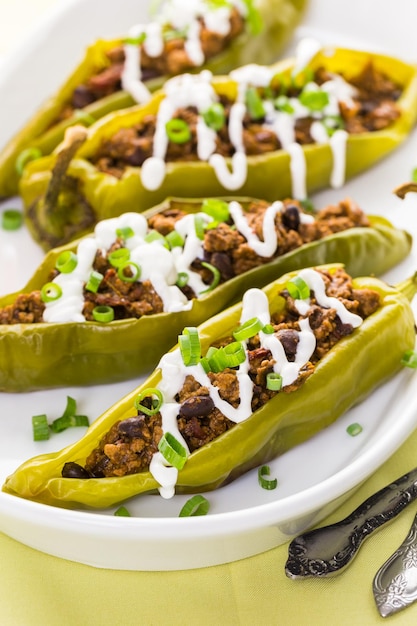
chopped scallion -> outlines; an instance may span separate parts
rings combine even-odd
[[[278,482],[276,478],[272,479],[268,478],[270,475],[270,468],[268,465],[264,465],[258,468],[258,481],[260,485],[263,489],[270,490],[274,490],[277,486]]]
[[[229,206],[228,202],[215,198],[208,198],[203,201],[202,205],[201,210],[208,215],[218,222],[226,222],[229,220],[230,216]]]
[[[356,436],[361,433],[363,429],[361,425],[358,423],[352,423],[346,428],[346,432],[351,436]]]
[[[404,354],[401,360],[401,365],[414,369],[416,369],[417,367],[417,352],[414,350],[409,350],[404,353]]]
[[[93,293],[97,293],[97,292],[104,277],[101,273],[94,270],[91,273],[89,278],[86,284],[85,289]]]
[[[281,389],[282,385],[282,377],[279,373],[271,372],[267,374],[266,381],[266,386],[268,390],[274,391],[278,391]]]
[[[114,267],[117,268],[125,264],[129,260],[130,256],[130,250],[127,248],[119,248],[109,253],[108,258],[109,263]]]
[[[180,511],[179,516],[180,517],[200,516],[205,515],[208,513],[210,507],[210,503],[204,496],[200,495],[196,495],[188,499]]]
[[[141,270],[139,266],[135,263],[131,261],[127,261],[118,267],[117,270],[118,277],[125,282],[134,282],[138,280],[141,274]],[[130,269],[130,274],[126,274],[126,270]]]
[[[114,310],[111,306],[103,305],[98,305],[93,309],[92,314],[95,321],[103,323],[108,323],[114,320]]]
[[[73,272],[77,266],[78,262],[77,256],[74,252],[70,251],[63,251],[57,258],[55,266],[58,271],[65,274]]]
[[[213,265],[209,263],[205,262],[201,262],[202,267],[208,269],[212,272],[213,276],[213,280],[208,288],[200,292],[201,295],[210,292],[217,287],[220,282],[221,278],[221,274],[219,270]]]
[[[246,92],[245,97],[245,102],[249,115],[253,120],[257,120],[261,119],[265,117],[265,109],[261,98],[256,88],[252,87],[249,87]]]
[[[43,415],[38,415],[32,416],[33,439],[36,441],[48,440],[50,435],[48,422],[46,414],[41,414]]]
[[[131,516],[128,510],[125,506],[121,506],[114,512],[114,516],[131,517]]]
[[[166,432],[161,438],[158,445],[158,448],[162,455],[168,463],[180,471],[184,466],[188,457],[188,453],[186,449],[170,432]]]
[[[185,143],[191,139],[191,131],[189,126],[185,120],[178,118],[173,118],[167,122],[165,126],[167,135],[169,140],[177,144],[181,144]]]
[[[27,148],[21,152],[18,156],[16,160],[15,167],[18,174],[20,176],[22,175],[25,165],[29,162],[37,159],[41,157],[42,153],[40,149],[36,148]]]
[[[295,276],[286,283],[286,287],[291,297],[295,299],[307,299],[310,295],[310,289],[305,281],[299,276]]]
[[[41,294],[41,300],[45,303],[51,302],[59,299],[62,295],[62,291],[61,287],[57,284],[52,282],[48,282],[41,289],[40,296]]]
[[[23,222],[23,216],[22,212],[16,209],[5,209],[2,214],[2,228],[9,231],[18,230],[22,226]]]
[[[134,236],[134,232],[132,228],[128,226],[116,229],[116,236],[122,239],[125,240]]]
[[[160,411],[163,401],[163,396],[160,390],[156,388],[148,388],[139,393],[134,402],[134,405],[136,409],[144,414],[149,415],[153,415]],[[151,402],[151,406],[150,408],[143,404],[142,401],[146,398],[150,398]]]
[[[238,341],[242,341],[250,338],[256,335],[259,331],[263,329],[263,324],[261,320],[257,317],[253,317],[245,322],[232,333],[234,338]]]
[[[202,116],[206,125],[210,128],[215,131],[219,131],[225,124],[226,117],[224,108],[221,103],[213,103],[207,110],[203,112]]]
[[[199,335],[196,327],[187,327],[183,329],[183,334],[179,335],[178,340],[180,350],[184,365],[188,366],[195,365],[199,362],[201,355],[201,348]]]

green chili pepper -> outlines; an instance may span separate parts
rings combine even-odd
[[[47,323],[11,325],[0,325],[0,391],[24,391],[49,387],[97,384],[133,378],[146,372],[156,365],[162,353],[173,344],[184,327],[196,326],[238,300],[249,287],[262,287],[284,272],[324,262],[343,262],[351,275],[382,274],[405,258],[411,250],[411,236],[405,231],[394,228],[384,217],[368,216],[371,227],[356,227],[304,245],[209,290],[193,303],[191,310],[174,313],[164,313],[133,319],[119,320],[103,324],[89,322]],[[63,251],[75,251],[78,241],[63,247],[51,250],[21,293],[28,293],[41,288],[49,279],[50,271]],[[189,213],[200,212],[204,199],[171,199],[143,214],[147,218],[168,208],[181,209]],[[11,304],[19,294],[15,293],[0,298],[0,307]],[[252,201],[247,198],[236,198],[245,209]],[[58,357],[56,346],[60,346]],[[114,345],[119,347],[114,353]]]
[[[401,369],[401,359],[404,353],[415,346],[414,315],[409,301],[417,290],[417,275],[394,288],[375,278],[364,277],[353,280],[354,288],[376,290],[380,296],[381,306],[348,336],[340,340],[318,364],[313,374],[293,393],[278,393],[245,421],[239,423],[219,437],[190,454],[184,467],[179,472],[176,488],[177,493],[202,492],[215,489],[253,468],[266,463],[296,445],[306,440],[331,423]],[[60,477],[63,466],[67,461],[84,465],[86,458],[113,424],[132,415],[135,398],[145,388],[158,386],[161,376],[159,368],[138,388],[115,404],[96,420],[82,439],[57,453],[42,455],[23,464],[6,480],[3,491],[22,497],[54,505],[104,507],[109,507],[137,494],[156,491],[158,484],[148,471],[122,477],[81,479]],[[203,354],[217,338],[230,335],[239,322],[241,313],[241,303],[213,317],[198,328]],[[264,288],[271,311],[280,311],[284,305],[280,293],[295,273],[291,272]]]
[[[52,155],[27,163],[19,188],[26,208],[27,223],[35,239],[46,248],[68,242],[67,226],[71,224],[71,237],[78,226],[82,232],[87,225],[80,218],[86,214],[81,203],[87,204],[92,214],[92,222],[118,215],[129,208],[143,210],[179,193],[187,197],[207,196],[212,197],[229,193],[219,182],[211,165],[204,161],[176,161],[168,163],[165,177],[159,187],[153,190],[146,189],[142,184],[139,167],[127,167],[120,179],[99,170],[91,161],[104,140],[110,138],[120,129],[134,126],[148,114],[156,114],[165,95],[161,90],[144,106],[136,107],[108,116],[92,129],[87,139],[70,162],[67,172],[71,179],[77,181],[79,198],[65,202],[65,210],[53,209],[45,210],[42,199],[46,194],[56,156]],[[396,148],[407,136],[417,117],[417,68],[394,58],[355,50],[336,49],[331,57],[321,52],[312,61],[312,68],[320,67],[349,76],[356,76],[370,60],[404,89],[397,103],[402,114],[384,130],[348,135],[346,151],[346,180],[368,168]],[[289,153],[283,149],[268,153],[248,156],[246,181],[236,194],[264,198],[268,200],[291,196],[293,192]],[[330,144],[311,144],[303,146],[306,162],[306,186],[308,194],[329,185],[333,167],[333,158]],[[214,77],[212,83],[216,91],[234,101],[238,85],[234,80]],[[276,65],[276,74],[290,73],[294,61],[286,60]]]
[[[54,123],[67,102],[71,100],[73,91],[78,85],[86,83],[92,75],[108,67],[109,61],[106,52],[123,44],[123,38],[114,40],[99,40],[87,49],[84,58],[53,97],[48,99],[45,103],[18,134],[13,137],[0,154],[0,197],[15,195],[18,188],[19,173],[15,169],[16,160],[21,152],[28,148],[39,149],[44,156],[50,154],[62,140],[66,129],[75,124],[91,125],[91,121],[98,120],[109,113],[136,104],[127,92],[121,90],[100,99],[80,110],[76,110],[72,116],[59,123]],[[228,48],[208,61],[204,65],[188,71],[210,70],[215,74],[221,74],[229,71],[234,67],[247,64],[256,59],[258,63],[265,64],[273,62],[288,41],[294,29],[299,22],[307,4],[307,0],[257,0],[255,4],[263,25],[262,30],[255,34],[251,32],[250,24],[233,42]],[[168,77],[162,76],[145,81],[147,88],[152,92],[160,88]]]

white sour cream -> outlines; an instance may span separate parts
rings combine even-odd
[[[253,383],[248,373],[249,369],[248,355],[243,363],[238,367],[236,375],[239,387],[240,403],[236,408],[221,398],[217,387],[213,385],[201,364],[185,367],[178,348],[162,356],[158,367],[161,371],[161,381],[158,386],[164,400],[161,410],[163,432],[170,432],[188,449],[176,425],[180,405],[174,401],[175,396],[182,389],[186,376],[191,375],[201,385],[207,388],[215,407],[233,422],[238,423],[248,419],[252,413]],[[273,367],[274,371],[282,376],[283,388],[295,382],[302,368],[311,358],[316,346],[316,340],[307,318],[299,320],[300,331],[296,331],[298,338],[294,361],[288,360],[283,346],[277,335],[259,332],[260,345],[270,351],[275,362]],[[335,308],[342,322],[358,327],[362,322],[362,318],[348,311],[340,300],[326,295],[324,280],[320,273],[312,269],[299,271],[298,275],[314,290],[316,299],[323,308]],[[268,298],[262,290],[251,288],[243,295],[240,324],[254,317],[258,317],[265,326],[271,321]],[[155,479],[160,485],[160,493],[165,499],[174,496],[178,472],[167,464],[161,453],[156,453],[150,465],[150,471]],[[310,305],[309,299],[295,301],[301,315],[306,316]]]

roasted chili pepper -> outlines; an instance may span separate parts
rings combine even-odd
[[[237,478],[249,470],[266,462],[307,439],[333,422],[352,406],[360,401],[386,380],[399,371],[404,353],[415,348],[415,321],[409,301],[417,290],[417,280],[415,276],[394,288],[375,278],[364,277],[353,280],[353,289],[376,293],[379,301],[378,307],[346,336],[341,339],[318,361],[312,374],[306,378],[303,384],[290,393],[278,392],[257,410],[205,445],[191,452],[182,468],[178,472],[175,490],[180,494],[213,490]],[[120,477],[88,478],[88,472],[75,474],[75,478],[62,478],[63,467],[84,467],[86,460],[115,422],[131,418],[143,395],[151,395],[162,379],[159,367],[142,386],[116,403],[95,422],[81,440],[57,453],[42,455],[23,464],[6,480],[2,490],[22,497],[59,506],[72,506],[109,507],[138,494],[156,491],[161,485],[148,470]],[[242,304],[238,304],[204,323],[198,330],[202,356],[212,344],[236,331],[242,314]],[[282,277],[264,289],[271,313],[282,311],[286,300],[280,295],[299,273],[293,272]],[[340,264],[316,269],[334,273]]]
[[[97,384],[137,377],[155,366],[161,354],[174,343],[179,332],[185,326],[198,324],[238,300],[249,287],[262,287],[281,273],[305,266],[320,263],[342,261],[353,276],[374,272],[380,275],[406,257],[410,251],[412,240],[407,232],[393,227],[385,218],[377,216],[365,217],[361,211],[353,206],[353,211],[359,212],[363,217],[357,224],[370,224],[352,227],[309,242],[274,256],[258,266],[246,265],[247,271],[230,277],[223,273],[221,283],[213,289],[193,300],[191,309],[169,313],[162,312],[135,318],[117,319],[108,323],[81,321],[27,323],[28,317],[14,319],[15,323],[4,321],[0,326],[0,389],[4,391],[23,391],[49,387]],[[21,292],[8,295],[0,298],[0,321],[2,309],[14,303],[19,296],[40,290],[51,280],[50,275],[62,253],[75,252],[79,242],[74,243],[50,251],[31,279]],[[204,201],[196,199],[171,199],[143,214],[149,221],[165,211],[169,213],[181,211],[190,215],[200,212]],[[292,238],[297,237],[300,217],[296,204],[288,202],[289,210],[285,212],[286,231]],[[240,205],[246,210],[257,201],[239,198]],[[210,263],[217,263],[216,258],[210,257]],[[207,231],[205,237],[210,237],[211,233]],[[28,307],[29,314],[34,308]]]
[[[123,47],[133,38],[129,37],[125,39],[99,40],[88,48],[82,61],[53,97],[48,99],[22,130],[5,146],[0,156],[0,197],[17,193],[19,173],[16,169],[16,162],[22,151],[35,150],[44,155],[50,154],[63,139],[65,130],[73,124],[83,124],[87,126],[110,112],[136,104],[134,98],[121,87],[120,75],[124,60]],[[191,61],[164,75],[158,69],[164,59],[171,54],[169,50],[157,59],[155,70],[144,70],[143,79],[147,90],[154,91],[162,86],[169,75],[174,75],[183,71],[197,71],[206,68],[217,74],[224,73],[237,66],[257,60],[261,63],[272,63],[288,40],[299,21],[307,4],[306,0],[243,0],[248,8],[242,31],[232,38],[223,49],[207,59],[203,65]],[[165,37],[167,45],[176,56],[181,55],[179,48],[183,47],[184,35],[166,27]],[[95,93],[91,94],[86,86],[93,78]],[[214,3],[207,2],[208,8],[220,8]],[[210,36],[205,34],[205,40],[210,49]]]
[[[313,190],[330,185],[336,186],[372,165],[399,145],[406,137],[415,121],[417,113],[417,68],[390,57],[358,51],[337,49],[330,53],[323,49],[301,73],[302,92],[296,105],[291,102],[294,61],[285,61],[272,67],[240,68],[228,78],[215,77],[210,83],[207,73],[174,79],[146,105],[110,115],[90,129],[89,137],[69,165],[62,194],[65,210],[61,210],[60,203],[46,211],[42,201],[49,183],[56,155],[29,163],[22,178],[20,189],[26,208],[27,223],[33,235],[43,246],[48,247],[51,238],[63,239],[68,223],[76,230],[83,203],[87,205],[95,221],[118,214],[130,208],[141,211],[174,194],[189,197],[223,195],[232,189],[240,194],[268,199],[290,196],[302,199]],[[174,139],[166,144],[180,159],[164,161],[164,141],[157,145],[148,128],[151,119],[165,119],[167,101],[175,109],[173,102],[182,91],[197,100],[192,104],[204,108],[210,99],[236,103],[237,91],[255,79],[262,81],[265,74],[265,86],[255,92],[247,90],[253,97],[237,103],[232,123],[226,120],[216,136],[221,138],[230,129],[231,156],[219,154],[210,139],[201,143],[196,124],[189,141],[188,131],[181,140]],[[377,105],[372,105],[377,117],[373,122],[368,120],[369,102],[351,100],[359,74],[366,94],[368,81],[372,84],[375,72],[379,72]],[[240,138],[246,142],[248,118],[256,102],[265,112],[262,124],[256,120],[250,146],[240,146]],[[330,96],[323,85],[311,88],[310,71],[315,71],[332,84]],[[121,174],[114,174],[120,150],[126,153],[130,156]],[[189,117],[196,114],[191,106],[181,113],[184,119],[171,118],[172,122],[187,126]],[[285,88],[293,113],[287,113],[276,93]],[[334,127],[327,130],[326,124],[338,123],[335,106],[343,112],[346,129]],[[203,144],[209,152],[200,160],[195,160],[190,151]],[[100,170],[96,163],[103,148],[110,145],[104,161],[109,165]],[[341,93],[339,80],[335,75],[344,75],[349,82],[342,82],[343,98],[335,95]],[[295,125],[295,140],[286,126],[290,118]],[[388,87],[394,100],[387,104],[383,95]],[[153,151],[143,159],[144,141]],[[144,135],[136,137],[134,127],[141,124]],[[252,153],[263,141],[268,141],[260,153]],[[163,122],[158,129],[158,138],[164,137]],[[274,142],[284,142],[285,150],[274,147]],[[242,122],[237,119],[242,113],[242,106],[247,106]],[[298,130],[299,108],[304,111]],[[135,165],[136,159],[143,160],[142,166]],[[326,101],[334,113],[329,114]],[[268,122],[270,114],[275,122]],[[81,220],[80,230],[86,226]]]

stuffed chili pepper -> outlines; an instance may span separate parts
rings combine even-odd
[[[277,201],[271,204],[261,200],[212,198],[204,200],[172,199],[145,213],[129,213],[100,222],[92,235],[50,252],[22,292],[0,298],[0,390],[23,391],[38,388],[102,383],[135,377],[153,368],[163,352],[175,343],[178,334],[184,326],[198,324],[239,299],[249,286],[262,287],[285,271],[317,263],[343,261],[354,275],[366,272],[382,273],[409,255],[412,237],[406,232],[395,228],[383,218],[366,214],[350,199],[308,213],[297,200]]]
[[[51,153],[63,138],[65,129],[77,122],[87,126],[110,112],[148,100],[151,92],[160,87],[168,77],[187,71],[196,71],[207,68],[216,73],[224,73],[255,58],[261,63],[273,63],[298,23],[305,7],[305,0],[165,0],[150,23],[134,25],[125,38],[107,41],[99,40],[88,48],[83,60],[54,96],[49,98],[23,129],[7,145],[0,156],[0,196],[16,194],[20,169],[27,160]]]
[[[239,194],[271,200],[290,196],[303,200],[312,190],[329,185],[339,187],[348,178],[369,167],[395,148],[405,139],[417,116],[417,68],[390,57],[358,51],[340,49],[319,51],[315,41],[303,40],[299,45],[295,61],[285,61],[272,67],[249,65],[233,71],[229,77],[214,77],[207,71],[196,75],[186,74],[172,79],[146,105],[111,114],[89,129],[87,139],[63,167],[61,153],[29,163],[25,170],[20,187],[26,209],[27,223],[35,238],[47,248],[50,238],[65,238],[65,226],[82,229],[97,220],[120,214],[128,209],[142,211],[172,195],[194,197],[221,195],[235,191]]]
[[[305,269],[285,275],[262,290],[252,288],[245,292],[242,302],[212,318],[199,327],[186,327],[178,339],[178,346],[163,356],[155,372],[136,390],[115,404],[95,422],[78,442],[57,453],[42,455],[26,462],[7,479],[3,489],[19,496],[61,506],[108,507],[141,493],[159,491],[165,499],[177,494],[212,490],[232,481],[251,469],[272,459],[326,427],[400,369],[403,360],[415,346],[415,323],[409,299],[417,289],[416,276],[396,288],[374,278],[351,279],[340,264]]]

